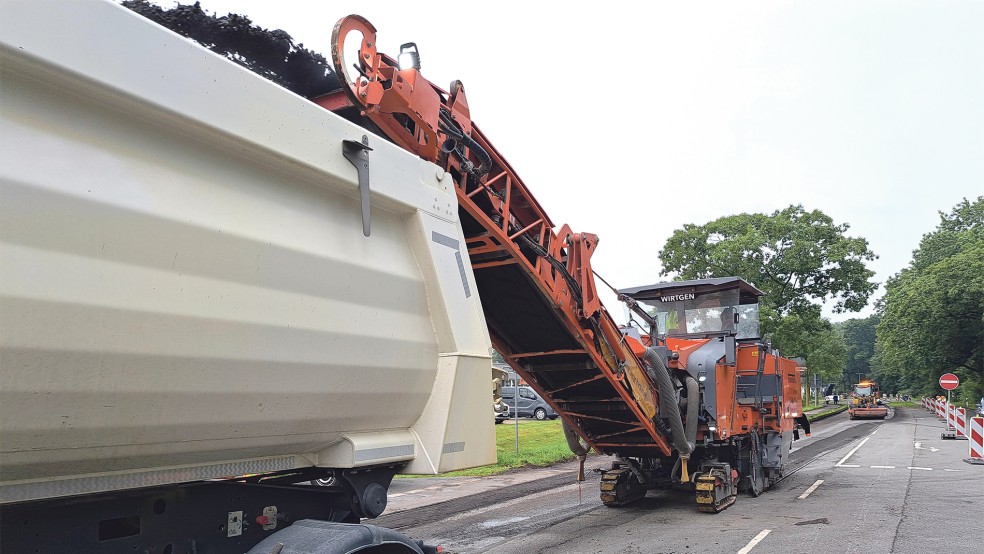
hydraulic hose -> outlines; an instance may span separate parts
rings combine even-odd
[[[492,164],[492,158],[484,148],[470,136],[463,131],[458,123],[454,121],[450,115],[442,108],[439,114],[440,119],[444,126],[440,126],[440,130],[455,140],[465,144],[479,160],[480,164],[477,168],[472,168],[468,170],[474,177],[479,178],[486,174],[490,171]]]

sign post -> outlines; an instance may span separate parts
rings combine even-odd
[[[947,400],[946,413],[947,431],[946,435],[955,437],[955,429],[952,425],[952,421],[949,413],[951,409],[951,391],[955,389],[959,384],[959,377],[952,373],[944,373],[939,379],[939,386],[947,391]]]

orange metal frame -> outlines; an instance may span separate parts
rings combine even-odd
[[[552,404],[551,399],[562,391],[591,381],[608,380],[637,420],[625,430],[591,438],[578,426],[579,419],[605,419],[595,415],[556,410],[591,446],[607,452],[624,446],[647,447],[669,456],[673,449],[652,423],[657,393],[649,380],[626,374],[642,364],[625,343],[614,321],[602,305],[597,294],[590,260],[599,238],[587,233],[574,233],[566,224],[555,234],[551,220],[517,174],[472,122],[463,87],[456,81],[449,92],[436,87],[412,68],[398,69],[394,60],[376,51],[376,29],[360,16],[349,16],[340,20],[333,30],[332,57],[340,77],[347,85],[341,93],[313,100],[324,107],[334,109],[348,105],[356,107],[399,146],[445,168],[455,180],[459,208],[481,224],[485,233],[468,239],[467,246],[476,270],[497,265],[516,265],[522,269],[538,295],[547,300],[572,337],[583,349],[546,352],[512,352],[491,329],[493,344],[515,370]],[[546,391],[523,366],[524,357],[583,353],[587,354],[601,372],[589,380]],[[439,148],[448,135],[441,128],[441,111],[491,157],[491,169],[479,178],[468,174],[467,165]],[[360,79],[352,83],[345,74],[342,47],[351,32],[362,34],[359,62]],[[648,445],[611,442],[608,438],[644,429],[651,440]],[[532,241],[549,256],[538,255],[531,261],[521,248],[521,241]],[[481,164],[478,155],[471,148],[464,150],[473,167]],[[567,277],[549,258],[563,263]],[[579,294],[568,284],[571,277],[578,284]],[[496,259],[484,261],[492,254]]]

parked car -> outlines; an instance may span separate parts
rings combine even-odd
[[[508,414],[496,415],[496,423],[501,423],[504,419],[514,418],[518,408],[519,417],[531,417],[538,420],[555,419],[559,416],[553,408],[529,386],[508,386],[502,387],[501,394],[503,401],[508,407]]]

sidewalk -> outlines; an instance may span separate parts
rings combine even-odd
[[[577,473],[577,461],[570,461],[544,468],[526,468],[484,477],[430,477],[394,479],[389,489],[388,502],[384,515],[472,495],[566,474],[570,476],[570,482],[575,484]],[[598,477],[594,469],[606,470],[610,468],[612,458],[601,455],[590,455],[585,463],[586,482],[597,481]]]

